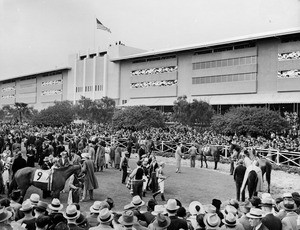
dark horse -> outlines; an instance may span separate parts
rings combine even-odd
[[[30,167],[26,167],[17,171],[12,182],[11,183],[9,191],[9,195],[11,193],[13,189],[17,188],[21,190],[22,196],[25,197],[26,192],[28,188],[32,185],[43,190],[47,190],[47,184],[33,181],[35,173],[37,169],[35,168]],[[60,192],[64,189],[66,181],[70,176],[76,172],[78,172],[82,169],[80,165],[69,165],[69,166],[61,168],[55,169],[53,170],[52,185],[51,189],[53,198],[59,198]]]
[[[203,161],[205,162],[206,166],[207,169],[208,167],[207,161],[206,157],[208,156],[212,156],[214,159],[215,166],[214,167],[215,171],[217,169],[217,165],[220,160],[220,157],[223,153],[223,147],[221,146],[217,146],[211,145],[208,147],[200,148],[199,151],[200,155],[201,167],[203,167]]]
[[[257,173],[253,170],[251,171],[250,171],[248,175],[247,184],[249,195],[249,199],[251,199],[253,195],[256,196],[257,196],[257,190],[256,192],[257,188],[258,178]]]
[[[272,163],[271,165],[270,161],[266,160],[267,161],[262,161],[262,163],[260,163],[260,167],[262,171],[262,176],[263,178],[265,173],[266,175],[266,180],[268,184],[268,193],[270,193],[271,176],[272,167]]]

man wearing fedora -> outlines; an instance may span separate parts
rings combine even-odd
[[[240,210],[242,214],[242,216],[238,219],[239,223],[243,226],[245,230],[251,230],[252,228],[250,224],[249,219],[246,215],[248,213],[249,213],[252,206],[252,204],[248,200],[241,205],[240,206]]]
[[[263,215],[263,211],[261,209],[255,208],[251,208],[249,213],[246,214],[246,215],[249,219],[250,225],[251,225],[253,230],[269,230],[262,222]]]
[[[178,207],[177,202],[175,199],[169,199],[166,206],[166,209],[171,220],[171,222],[167,229],[170,230],[177,230],[182,229],[186,230],[188,229],[188,225],[186,220],[182,219],[179,219],[176,214],[177,214],[177,210],[179,209],[179,205]]]
[[[9,211],[4,207],[2,207],[4,206],[0,207],[0,229],[7,230],[13,230],[13,229],[9,222],[9,219],[12,217],[13,213]]]
[[[118,220],[118,221],[123,228],[119,228],[118,226],[115,226],[115,229],[130,230],[145,230],[149,229],[142,226],[138,223],[138,220],[136,216],[134,216],[134,214],[132,210],[128,210],[123,212],[121,217]]]
[[[296,209],[294,200],[291,200],[284,203],[284,205],[285,211],[287,212],[286,216],[282,219],[282,230],[298,230],[297,227],[297,220],[298,216],[296,212],[295,211]]]
[[[84,230],[84,229],[78,226],[77,227],[76,221],[80,215],[80,211],[77,210],[76,206],[71,204],[67,206],[66,211],[63,215],[65,219],[67,219],[69,229],[72,230]]]
[[[35,218],[37,218],[42,215],[46,215],[48,214],[47,210],[48,206],[48,203],[41,201],[40,200],[34,209]]]
[[[21,219],[17,221],[19,223],[26,226],[26,229],[30,230],[34,230],[35,228],[35,224],[36,218],[32,215],[33,206],[30,201],[31,200],[25,200],[22,204],[22,208],[21,206],[20,211],[24,213],[24,218]]]
[[[67,167],[71,164],[70,163],[68,156],[67,151],[62,151],[60,154],[61,158],[59,158],[58,162],[59,168]]]
[[[111,211],[107,208],[105,208],[101,210],[98,216],[98,222],[101,223],[97,226],[89,228],[89,230],[98,230],[113,229],[112,225],[112,221],[114,217],[114,216]]]
[[[167,227],[169,227],[171,223],[171,219],[167,216],[166,216],[161,213],[159,213],[156,217],[154,222],[147,228],[151,229],[160,230],[165,230],[169,228]]]
[[[204,217],[203,221],[207,230],[212,230],[219,229],[219,228],[221,221],[217,214],[215,213],[206,213]]]
[[[282,224],[281,220],[272,213],[272,209],[274,205],[274,203],[271,197],[265,197],[267,198],[263,198],[260,205],[264,213],[264,217],[262,218],[262,222],[268,229],[277,230],[281,230],[282,228]]]
[[[97,226],[99,224],[98,220],[99,212],[100,214],[101,201],[95,201],[91,207],[90,208],[90,213],[87,217],[87,220],[90,226],[93,227]]]
[[[53,229],[57,223],[56,224],[55,218],[56,220],[59,215],[60,217],[60,218],[64,219],[63,215],[60,211],[63,209],[63,205],[61,203],[59,199],[55,198],[54,198],[50,204],[48,206],[50,221],[51,222],[49,226],[53,227],[49,229]]]

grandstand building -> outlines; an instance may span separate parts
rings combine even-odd
[[[214,106],[217,111],[224,111],[233,105],[247,105],[266,106],[274,110],[299,112],[300,94],[300,28],[253,35],[178,48],[155,51],[146,51],[126,46],[120,43],[111,46],[105,51],[82,55],[70,55],[69,67],[34,74],[7,79],[0,82],[1,94],[0,105],[24,102],[33,105],[38,108],[45,108],[56,100],[70,100],[75,102],[82,96],[88,97],[95,100],[107,96],[113,98],[119,106],[144,105],[160,108],[166,111],[170,111],[174,102],[178,96],[186,95],[189,100],[196,99],[205,100]]]

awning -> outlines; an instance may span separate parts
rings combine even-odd
[[[267,94],[254,94],[232,95],[227,95],[205,96],[195,96],[190,99],[194,99],[206,101],[212,105],[221,105],[242,104],[271,104],[292,103],[300,103],[300,92],[291,92],[287,93]]]
[[[125,104],[120,106],[133,106],[138,105],[155,106],[173,106],[174,102],[177,98],[175,97],[171,97],[173,98],[143,98],[129,99],[129,101]]]

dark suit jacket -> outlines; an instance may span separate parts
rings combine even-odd
[[[274,230],[272,229],[267,228],[263,223],[258,230]],[[253,229],[255,229],[254,227]]]
[[[262,222],[268,229],[277,230],[281,230],[282,228],[282,224],[281,220],[277,217],[270,213],[268,214],[263,218],[262,217]]]
[[[179,218],[175,216],[171,216],[170,219],[171,219],[171,223],[168,227],[167,230],[177,230],[181,229],[188,230],[188,228],[187,221],[183,220],[184,219],[179,219]]]
[[[244,176],[246,171],[246,167],[242,165],[238,165],[235,169],[234,173],[233,177],[234,175],[234,179],[236,183],[243,183]]]

